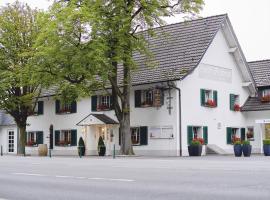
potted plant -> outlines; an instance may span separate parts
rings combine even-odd
[[[250,157],[252,148],[252,146],[250,145],[250,141],[246,140],[241,143],[243,144],[242,147],[243,155],[246,157]]]
[[[196,138],[198,139],[193,139],[191,143],[188,147],[189,156],[201,156],[202,150],[202,146],[204,143],[204,142],[203,138]]]
[[[237,140],[234,142],[234,151],[235,157],[241,157],[242,155],[242,146],[241,141]]]
[[[270,139],[266,139],[264,140],[263,141],[263,145],[264,155],[266,156],[270,156]]]
[[[106,152],[106,147],[104,143],[103,139],[100,135],[98,142],[98,152],[99,156],[104,156]]]
[[[78,152],[79,156],[85,156],[85,145],[84,141],[82,137],[80,137],[78,144]]]

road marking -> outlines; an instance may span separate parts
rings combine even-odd
[[[124,179],[110,178],[94,177],[81,177],[71,176],[55,175],[46,175],[40,174],[24,173],[13,173],[11,174],[16,175],[31,176],[46,177],[63,178],[79,179],[94,180],[96,180],[111,181],[128,182],[133,182],[136,180],[128,179]]]
[[[37,176],[44,177],[47,175],[38,174],[24,173],[12,173],[15,175],[19,175],[32,176]]]

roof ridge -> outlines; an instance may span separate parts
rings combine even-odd
[[[226,12],[225,14],[211,15],[213,16],[204,17],[200,17],[196,19],[193,19],[180,22],[177,22],[169,24],[165,24],[160,26],[145,30],[136,32],[139,33],[147,32],[148,30],[152,30],[161,29],[165,27],[173,26],[179,24],[183,24],[189,22],[193,22],[203,20],[217,17],[221,17],[222,16],[227,17],[228,15]]]

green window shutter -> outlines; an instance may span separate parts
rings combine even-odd
[[[230,110],[234,111],[235,97],[235,95],[234,94],[230,94]]]
[[[203,128],[203,135],[204,143],[207,144],[208,144],[208,128],[209,127],[205,126]]]
[[[55,130],[55,145],[58,145],[60,140],[60,131],[59,130]]]
[[[216,105],[217,108],[218,104],[218,94],[216,90],[214,90],[213,93],[213,100],[215,101]]]
[[[245,139],[245,128],[241,128],[241,141],[244,141]]]
[[[36,143],[39,144],[43,144],[43,132],[41,131],[37,132],[36,133]]]
[[[93,111],[97,111],[97,96],[95,95],[96,96],[92,96],[91,99],[91,110]]]
[[[232,144],[232,128],[228,127],[227,128],[227,144]]]
[[[205,106],[205,90],[204,89],[200,89],[200,96],[201,102],[201,106]]]
[[[192,131],[193,127],[192,126],[188,126],[187,129],[187,144],[190,145],[192,140],[193,140],[193,129]]]
[[[77,111],[77,105],[76,101],[73,101],[71,104],[71,113],[76,113]]]
[[[37,103],[38,109],[37,115],[38,113],[38,115],[42,115],[44,111],[44,102],[42,101],[38,101]]]
[[[141,127],[140,128],[140,145],[147,145],[148,143],[148,128],[145,126]]]
[[[135,107],[141,107],[141,90],[135,90],[135,94],[134,92],[135,98]]]
[[[113,107],[113,98],[111,94],[110,99],[110,108],[112,111]]]
[[[58,113],[59,113],[60,109],[60,100],[56,100],[55,103],[55,112]]]
[[[71,146],[77,146],[77,130],[71,130]]]

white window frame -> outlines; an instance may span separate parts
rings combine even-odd
[[[132,127],[131,130],[131,137],[132,145],[140,145],[140,138],[141,140],[140,135],[140,127]],[[137,141],[137,143],[132,142],[134,141]]]
[[[208,100],[212,100],[213,102],[214,99],[213,90],[205,89],[205,102],[206,104]]]
[[[192,126],[193,140],[195,137],[195,133],[197,135],[196,138],[203,138],[203,126]]]
[[[142,94],[141,97],[141,103],[144,107],[144,105],[150,106],[153,106],[154,102],[154,91],[152,90],[142,90],[141,93]]]
[[[59,142],[63,142],[61,141],[67,142],[67,145],[71,145],[71,130],[60,130]],[[67,132],[67,140],[65,140],[65,135]]]
[[[110,106],[111,104],[110,99],[111,99],[109,95],[99,95],[98,98],[98,107],[101,106],[106,106],[108,110],[109,108],[110,110]]]
[[[60,111],[65,110],[66,114],[67,113],[71,112],[71,103],[68,103],[60,102]]]
[[[270,89],[265,89],[263,90],[262,91],[262,97],[270,96]]]
[[[247,140],[251,141],[255,141],[254,132],[254,127],[252,126],[248,126],[247,129],[246,136]],[[248,138],[247,135],[249,131],[249,129],[252,129],[253,137],[252,138]]]

